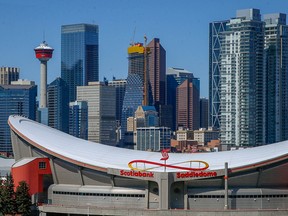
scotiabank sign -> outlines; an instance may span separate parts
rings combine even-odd
[[[131,177],[138,177],[142,178],[140,177],[146,178],[146,177],[150,178],[154,178],[154,173],[152,172],[148,172],[134,171],[120,170],[120,176]]]
[[[176,174],[176,178],[178,179],[195,178],[202,178],[215,177],[217,176],[217,172],[213,171],[206,171],[196,172],[192,171],[190,172],[177,172]]]

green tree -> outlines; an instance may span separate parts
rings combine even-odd
[[[31,211],[31,205],[32,205],[31,201],[31,197],[29,193],[29,186],[25,181],[21,181],[18,186],[16,190],[16,195],[15,200],[17,207],[17,213],[19,213],[25,216],[28,215],[26,216],[30,215]]]
[[[1,187],[1,213],[4,214],[15,214],[16,212],[15,196],[14,187],[14,183],[11,173],[9,176],[7,173],[6,178]]]
[[[0,179],[0,216],[2,216],[2,192],[3,190],[2,179]]]

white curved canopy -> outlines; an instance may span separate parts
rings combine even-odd
[[[57,157],[63,158],[73,163],[82,164],[105,169],[109,168],[124,169],[129,169],[128,164],[131,160],[143,160],[164,163],[161,159],[161,153],[155,152],[140,151],[114,147],[83,140],[67,134],[55,129],[20,116],[10,116],[8,122],[12,130],[31,144],[44,151]],[[228,162],[229,168],[236,169],[251,167],[266,163],[271,163],[274,161],[281,160],[288,157],[288,141],[247,149],[232,151],[228,151],[208,153],[186,153],[182,154],[178,153],[169,153],[169,159],[167,160],[167,164],[177,164],[177,166],[188,167],[190,163],[182,163],[186,161],[197,160],[206,161],[209,165],[209,170],[216,170],[224,168],[224,163]],[[164,172],[163,167],[157,167],[150,171]],[[182,171],[184,170],[170,169],[166,169],[166,172],[171,172]],[[146,168],[150,166],[147,163]]]

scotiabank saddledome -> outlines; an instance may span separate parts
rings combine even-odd
[[[288,141],[259,147],[234,151],[207,153],[183,154],[170,153],[163,156],[158,152],[150,152],[131,150],[103,145],[79,139],[49,127],[19,116],[10,116],[8,123],[10,124],[14,155],[17,162],[14,167],[16,174],[32,161],[40,160],[38,173],[30,174],[36,177],[38,175],[42,182],[37,193],[47,193],[47,204],[66,206],[65,205],[83,206],[88,204],[92,206],[120,208],[159,209],[223,209],[225,204],[231,209],[259,209],[288,208]],[[41,167],[51,169],[41,176]],[[225,181],[229,186],[225,191]]]

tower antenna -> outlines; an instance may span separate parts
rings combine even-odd
[[[45,34],[45,30],[43,30],[43,43],[47,42],[46,41]]]
[[[133,46],[135,44],[134,41],[136,31],[136,27],[135,25],[134,29],[131,40],[130,45]]]

